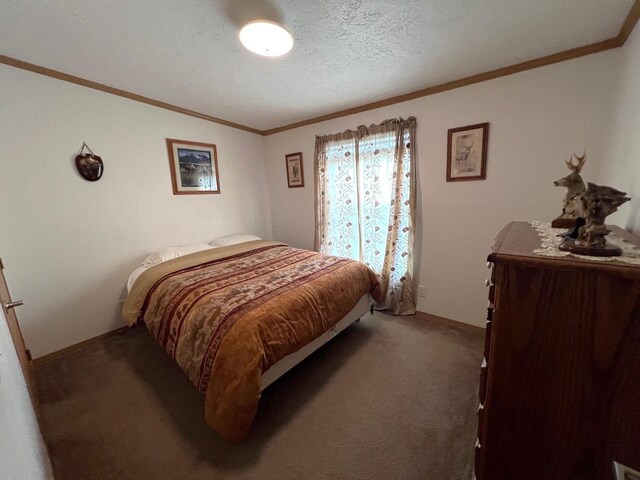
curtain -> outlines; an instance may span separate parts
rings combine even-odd
[[[415,116],[405,120],[397,119],[388,120],[379,125],[363,126],[337,134],[316,137],[315,160],[316,228],[315,249],[324,253],[355,259],[364,262],[380,276],[384,298],[378,308],[396,314],[415,314],[415,303],[413,293],[413,252],[415,213]]]

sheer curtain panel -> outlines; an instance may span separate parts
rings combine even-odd
[[[319,251],[364,262],[380,276],[385,300],[378,308],[397,314],[414,314],[415,310],[412,281],[415,213],[415,116],[407,119],[388,119],[379,125],[363,126],[337,134],[316,137],[315,161],[316,225],[315,249]]]

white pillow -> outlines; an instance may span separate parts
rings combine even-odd
[[[257,240],[261,240],[261,238],[257,236],[250,234],[235,234],[224,237],[219,238],[209,243],[212,247],[219,247],[228,246],[245,242],[253,241]]]
[[[150,268],[152,267],[150,266],[142,265],[138,267],[137,267],[130,276],[127,282],[127,291],[130,292],[135,282],[140,275]]]
[[[209,245],[205,244],[194,244],[191,245],[167,247],[146,257],[142,264],[144,266],[150,267],[166,261],[170,260],[189,254],[213,248]]]

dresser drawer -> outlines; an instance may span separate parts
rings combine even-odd
[[[480,403],[484,403],[486,398],[487,376],[487,363],[484,358],[480,369],[479,398]]]
[[[483,480],[483,461],[481,451],[481,444],[478,438],[476,441],[474,452],[475,450],[475,462],[474,466],[475,474],[475,478],[478,480]]]
[[[492,328],[493,322],[491,321],[487,321],[486,323],[485,330],[485,334],[484,355],[485,359],[489,359],[490,357],[491,341],[492,332]],[[491,313],[493,310],[490,308]],[[488,318],[492,316],[490,314]]]
[[[496,268],[491,262],[487,263],[488,268],[491,268],[491,272],[489,278],[485,280],[485,286],[489,287],[489,293],[488,295],[490,304],[493,305],[495,296]]]
[[[477,411],[478,423],[478,428],[477,437],[481,445],[484,441],[484,439],[483,432],[484,426],[483,422],[484,416],[484,411],[485,411],[483,403],[479,403]]]

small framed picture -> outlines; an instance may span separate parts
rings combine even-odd
[[[204,143],[171,139],[167,139],[167,144],[174,195],[191,194],[216,194],[220,193],[216,145]]]
[[[304,187],[303,159],[301,152],[285,155],[288,186],[290,188]]]
[[[446,182],[458,181],[479,180],[486,178],[487,149],[488,145],[488,132],[489,122],[451,129],[448,130],[447,165]]]

